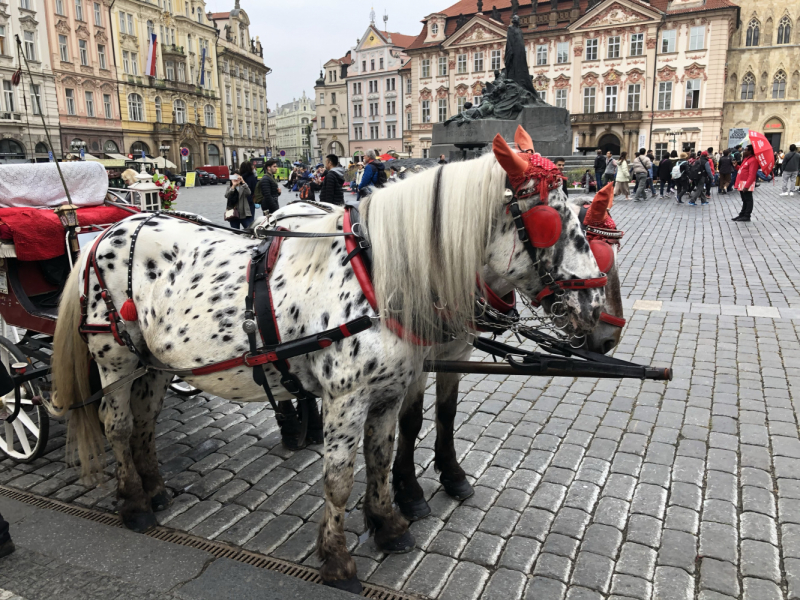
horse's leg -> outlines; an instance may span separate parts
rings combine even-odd
[[[376,545],[384,551],[390,553],[403,553],[411,551],[414,546],[414,538],[408,530],[408,521],[392,507],[391,490],[388,479],[394,444],[395,429],[399,402],[395,399],[375,403],[370,408],[365,425],[364,444],[364,452],[367,480],[367,486],[364,498],[364,514],[366,526],[374,535]]]
[[[440,480],[446,492],[451,496],[459,500],[463,500],[473,495],[475,491],[467,480],[465,473],[457,461],[454,443],[454,422],[457,411],[458,389],[461,375],[453,373],[437,373],[436,398],[436,416],[435,469],[440,472]],[[467,359],[470,351],[466,351]]]
[[[347,550],[344,529],[345,507],[353,487],[354,477],[354,466],[357,450],[368,408],[369,397],[364,389],[334,398],[325,395],[323,399],[324,413],[324,473],[325,507],[318,534],[317,553],[323,563],[320,573],[324,584],[355,593],[361,593],[362,587],[356,576],[356,565]]]
[[[148,374],[134,383],[132,387],[131,409],[133,414],[133,434],[131,438],[131,449],[134,463],[141,479],[144,492],[153,510],[157,511],[166,509],[170,503],[170,497],[165,487],[163,479],[159,471],[155,443],[155,429],[156,421],[162,407],[164,395],[172,376],[157,372]]]
[[[392,470],[393,478],[394,499],[404,516],[411,521],[416,521],[429,515],[431,511],[424,497],[424,492],[417,480],[415,469],[414,454],[415,444],[423,422],[423,407],[424,391],[428,375],[424,372],[409,388],[400,409],[398,447]]]

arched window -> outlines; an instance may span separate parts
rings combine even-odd
[[[741,100],[749,100],[753,99],[754,92],[755,86],[755,78],[752,73],[748,73],[742,78],[741,89]]]
[[[746,36],[746,46],[758,46],[759,44],[760,25],[759,21],[755,17],[750,22],[747,29]]]
[[[25,160],[25,151],[21,144],[11,139],[2,139],[0,142],[0,163],[7,162],[20,162]]]
[[[773,79],[772,92],[772,99],[785,99],[785,90],[787,77],[785,72],[783,70],[779,70],[775,75]]]
[[[438,34],[438,28],[439,30],[438,24],[434,23],[431,27],[431,32],[434,36]]]
[[[116,143],[112,140],[107,140],[104,144],[103,149],[105,153],[110,153],[117,154],[119,153],[119,149]]]
[[[182,99],[178,99],[174,101],[174,107],[173,105],[175,115],[174,118],[174,122],[177,124],[186,124],[186,104]]]
[[[779,22],[777,38],[777,44],[789,44],[791,36],[791,29],[792,27],[790,18],[787,16],[783,16]]]
[[[131,146],[130,153],[136,158],[141,157],[141,153],[144,152],[146,156],[150,154],[150,150],[148,145],[141,141],[137,141]]]
[[[220,154],[219,150],[217,146],[213,144],[209,144],[208,149],[208,154],[209,164],[213,166],[220,166]]]
[[[214,107],[208,103],[204,108],[204,122],[206,127],[215,127],[215,114]]]
[[[35,153],[38,154],[48,154],[48,147],[44,142],[40,142],[36,144],[35,149]]]
[[[143,99],[139,94],[133,93],[128,95],[128,101],[129,119],[132,121],[136,121],[140,122],[144,121]]]
[[[157,124],[162,122],[162,103],[161,98],[157,96],[154,101],[155,106],[156,120]]]

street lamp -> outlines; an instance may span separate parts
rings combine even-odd
[[[670,139],[672,143],[674,152],[676,149],[677,138],[684,135],[686,133],[681,129],[679,130],[669,130],[665,133]]]
[[[74,153],[79,153],[83,149],[84,151],[87,146],[86,142],[79,139],[73,139],[70,145]]]
[[[170,146],[165,144],[162,144],[159,148],[162,154],[162,156],[164,160],[164,164],[163,166],[166,171],[167,168],[166,162],[167,160],[167,154],[170,150]]]

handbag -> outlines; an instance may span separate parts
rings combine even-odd
[[[238,208],[234,207],[226,210],[224,214],[224,221],[230,221],[234,219],[239,219],[239,215]]]

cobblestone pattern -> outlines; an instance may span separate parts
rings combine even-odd
[[[416,454],[417,470],[434,514],[411,526],[418,545],[410,554],[384,556],[366,536],[359,504],[365,488],[362,456],[358,458],[355,488],[347,506],[347,540],[363,580],[436,598],[701,600],[763,600],[800,598],[800,445],[793,391],[800,382],[797,320],[664,311],[632,312],[615,356],[647,364],[674,366],[675,378],[671,383],[608,380],[467,375],[462,379],[456,438],[458,456],[475,487],[475,496],[459,504],[442,492],[433,468],[433,387],[425,395],[425,419]],[[292,453],[283,449],[267,404],[244,405],[201,396],[189,400],[169,396],[157,427],[159,456],[168,486],[178,494],[173,505],[158,517],[162,524],[307,565],[319,564],[312,553],[323,500],[320,446]],[[660,298],[667,288],[692,300],[791,302],[795,296],[796,233],[786,226],[792,201],[767,196],[761,188],[757,194],[753,223],[737,225],[715,220],[734,213],[734,198],[713,199],[710,208],[677,206],[656,200],[642,204],[619,202],[613,214],[627,234],[621,257],[627,293]],[[88,489],[77,483],[77,471],[64,466],[64,426],[54,421],[47,455],[27,466],[0,461],[0,483],[83,505],[113,510],[113,486]]]

